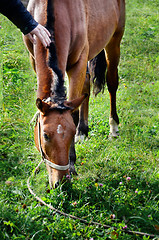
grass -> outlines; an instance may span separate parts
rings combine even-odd
[[[132,236],[121,231],[124,226],[129,230],[140,231],[152,234],[159,235],[159,174],[158,170],[159,162],[159,121],[158,106],[159,84],[158,78],[159,64],[158,50],[159,46],[158,40],[159,34],[158,23],[159,19],[158,10],[158,0],[153,1],[149,0],[145,1],[134,0],[133,2],[127,1],[127,21],[125,33],[121,47],[121,60],[119,68],[120,82],[117,98],[117,103],[120,120],[120,138],[112,140],[108,140],[109,128],[108,124],[109,112],[109,96],[106,89],[104,94],[90,100],[90,109],[89,124],[90,130],[88,139],[84,142],[76,145],[77,159],[76,167],[79,175],[71,179],[71,183],[66,186],[62,186],[55,190],[48,191],[47,172],[43,165],[38,175],[32,179],[32,187],[37,194],[48,203],[67,213],[83,218],[89,221],[95,221],[112,226],[108,230],[91,225],[85,225],[76,220],[65,218],[57,214],[53,215],[48,208],[39,204],[30,194],[26,185],[26,181],[41,158],[34,146],[33,129],[30,125],[30,121],[36,111],[35,103],[36,93],[36,78],[30,66],[28,54],[22,42],[21,33],[4,17],[0,15],[0,43],[1,55],[0,72],[1,98],[0,107],[2,112],[0,125],[1,129],[0,149],[1,153],[0,170],[0,239],[39,239],[105,239],[148,239],[148,237]],[[114,225],[118,230],[113,230]]]

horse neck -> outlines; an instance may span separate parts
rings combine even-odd
[[[37,97],[41,99],[47,98],[50,96],[52,84],[53,82],[53,74],[52,70],[48,67],[48,50],[47,50],[43,47],[39,41],[38,41],[35,47],[35,58],[36,66],[37,84]]]

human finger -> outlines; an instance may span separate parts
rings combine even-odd
[[[48,42],[47,44],[45,37],[44,39],[43,35],[40,34],[37,36],[45,48],[48,46]]]
[[[51,42],[50,35],[51,35],[47,29],[41,25],[40,24],[31,32],[36,35],[44,46],[45,47],[49,46]]]
[[[45,30],[41,31],[40,32],[42,38],[42,41],[44,41],[48,47],[50,45],[51,41],[50,37]]]
[[[46,29],[44,26],[43,29],[49,37],[51,37],[51,33],[47,30],[49,29]]]
[[[36,41],[34,37],[31,33],[29,33],[26,35],[33,44],[36,44]]]

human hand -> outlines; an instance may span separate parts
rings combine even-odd
[[[36,28],[35,28],[29,33],[24,36],[27,36],[28,37],[30,41],[34,44],[36,44],[36,39],[35,41],[34,35],[36,35],[43,45],[45,47],[49,47],[51,42],[51,38],[50,40],[51,35],[49,31],[43,26],[40,24],[38,24]]]

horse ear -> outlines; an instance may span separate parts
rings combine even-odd
[[[88,94],[85,93],[85,94],[80,97],[75,99],[71,101],[65,101],[64,104],[69,107],[70,107],[72,112],[76,110],[82,103],[88,95]]]
[[[47,111],[48,111],[50,107],[47,103],[43,101],[39,98],[37,98],[36,103],[37,108],[45,115]]]

